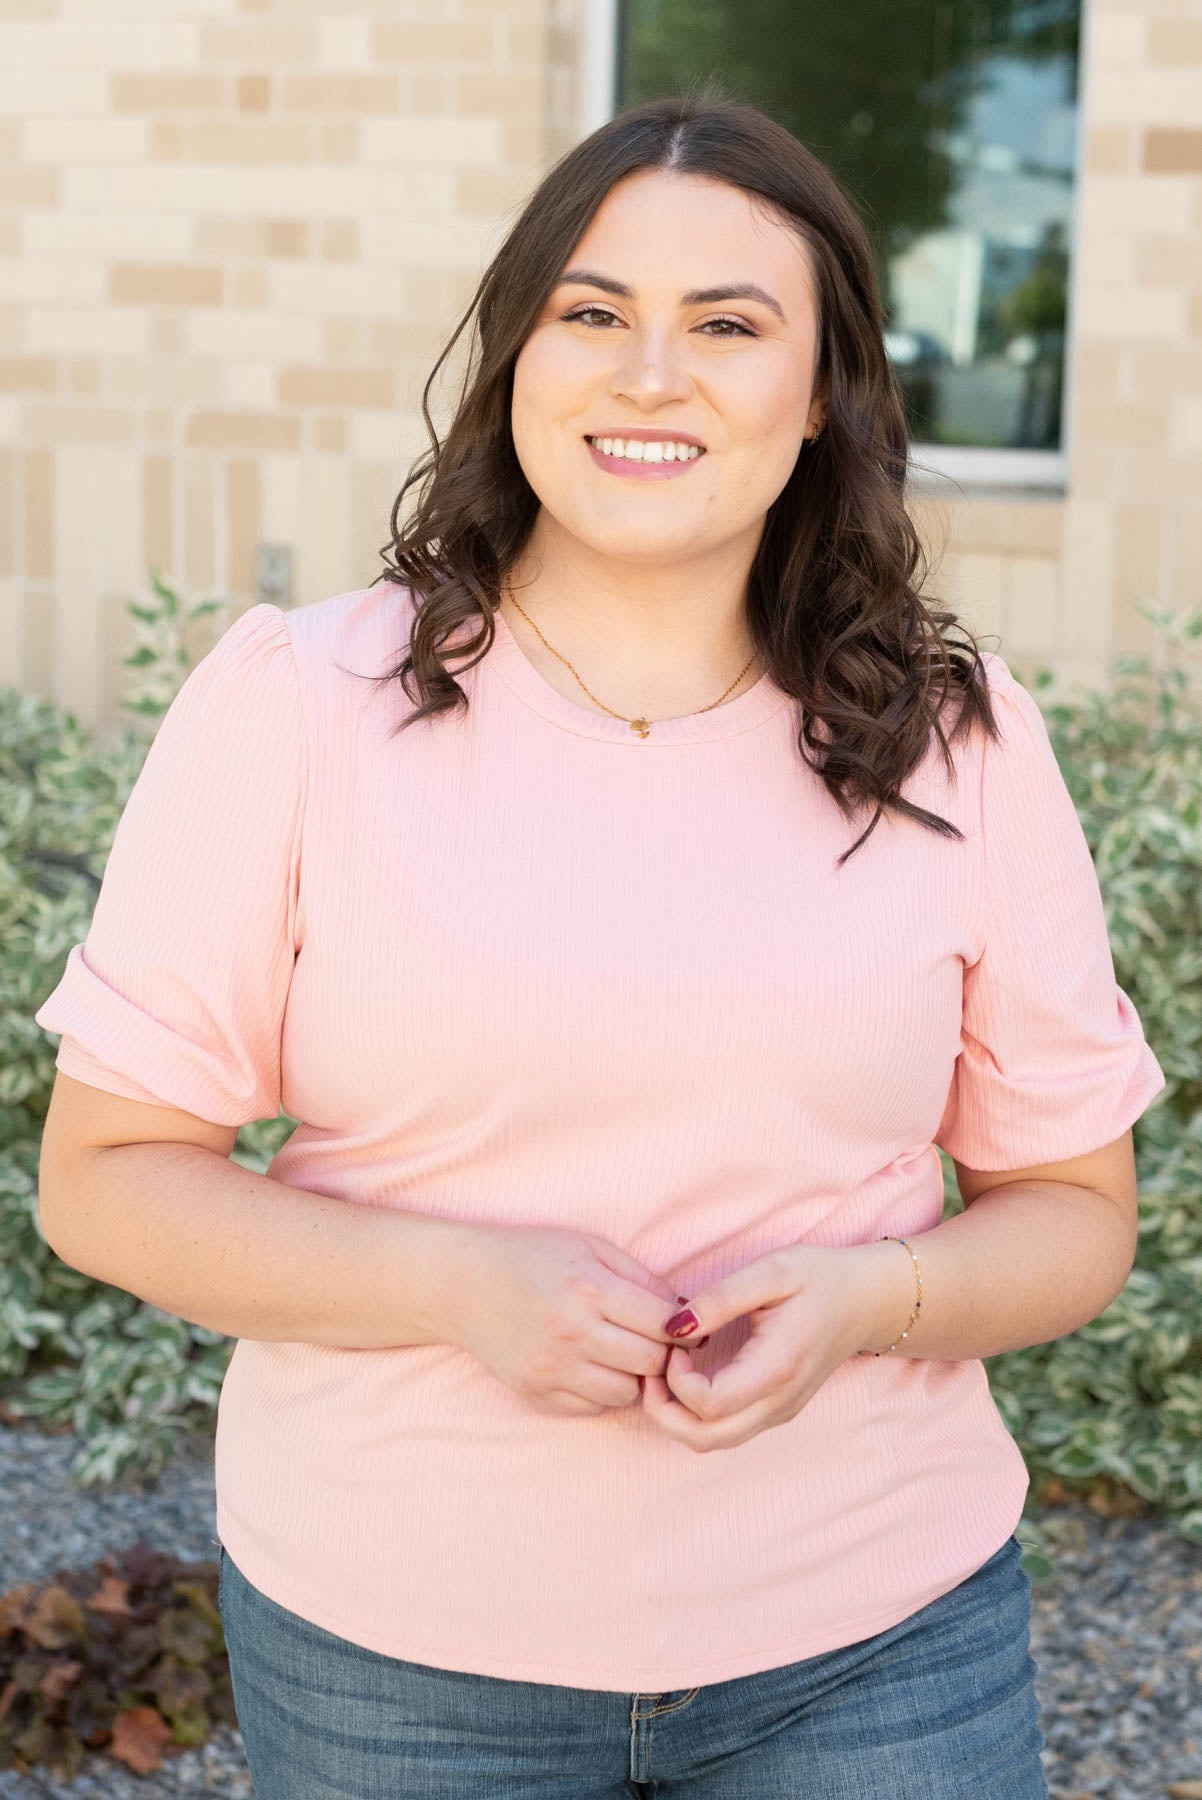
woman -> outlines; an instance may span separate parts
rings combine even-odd
[[[294,611],[252,606],[190,675],[159,730],[115,840],[91,929],[37,1020],[64,1033],[58,1067],[95,1087],[235,1128],[283,1107],[301,1122],[269,1172],[290,1191],[457,1222],[436,1258],[384,1261],[396,1324],[366,1318],[380,1270],[358,1264],[341,1337],[239,1335],[221,1397],[215,1453],[222,1604],[238,1713],[258,1797],[764,1796],[1026,1800],[1046,1794],[1018,1524],[1029,1476],[991,1398],[981,1358],[1070,1332],[1105,1308],[1131,1268],[1135,1198],[1130,1127],[1166,1082],[1113,968],[1093,863],[1036,705],[999,657],[949,640],[954,618],[919,599],[920,548],[903,503],[907,444],[864,227],[827,168],[757,108],[701,96],[630,108],[573,149],[543,181],[480,284],[481,357],[410,521],[383,581]],[[939,1145],[955,1160],[966,1210],[944,1222]]]

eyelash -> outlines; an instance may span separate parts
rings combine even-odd
[[[590,313],[597,313],[606,318],[612,318],[616,316],[603,307],[588,304],[562,317],[564,322],[575,321]],[[737,320],[724,315],[704,322],[705,324],[724,323],[734,325],[740,334],[753,338],[758,335]],[[713,334],[720,339],[728,334]],[[589,327],[590,330],[598,327]]]

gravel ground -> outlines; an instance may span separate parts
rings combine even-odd
[[[1103,1519],[1081,1504],[1047,1511],[1040,1522],[1043,1544],[1056,1572],[1032,1583],[1032,1653],[1037,1664],[1050,1800],[1202,1800],[1202,1546],[1187,1543],[1159,1518]],[[75,1439],[30,1425],[0,1426],[0,1492],[4,1497],[4,1530],[0,1542],[0,1593],[24,1581],[45,1582],[60,1567],[88,1567],[101,1555],[144,1541],[185,1558],[214,1561],[217,1556],[212,1438],[188,1440],[165,1475],[149,1482],[132,1475],[105,1491],[76,1491],[68,1473]],[[95,1800],[156,1800],[187,1794],[220,1794],[227,1800],[250,1800],[253,1791],[237,1731],[218,1726],[203,1746],[187,1751],[154,1776],[137,1776],[103,1753],[89,1755],[75,1783],[57,1785],[43,1772],[0,1771],[0,1800]],[[1019,1537],[1030,1541],[1025,1521]]]

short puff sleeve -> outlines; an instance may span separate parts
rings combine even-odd
[[[45,1030],[62,1034],[55,1065],[73,1078],[124,1097],[183,1109],[214,1123],[237,1126],[280,1114],[280,1037],[297,947],[294,940],[307,764],[303,714],[290,631],[280,607],[262,602],[240,616],[187,676],[162,719],[116,828],[86,939],[70,951],[61,980],[33,1017]]]
[[[1166,1085],[1166,1077],[1144,1037],[1136,1007],[1117,984],[1099,884],[1084,831],[1054,753],[1040,707],[999,656],[983,652],[1000,741],[983,740],[981,769],[981,893],[984,913],[978,958],[964,967],[961,1042],[936,1143],[963,1166],[982,1171],[1002,1171],[1072,1158],[1118,1140]]]

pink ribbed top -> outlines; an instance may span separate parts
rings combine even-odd
[[[904,792],[961,826],[963,843],[888,813],[841,871],[834,859],[858,835],[797,751],[798,705],[768,677],[715,709],[655,723],[649,738],[564,697],[530,664],[501,615],[485,660],[460,676],[471,706],[389,736],[405,695],[355,678],[391,665],[410,628],[410,591],[383,582],[294,610],[253,605],[191,672],[164,718],[121,818],[89,931],[35,1019],[62,1038],[57,1066],[90,1085],[234,1126],[284,1111],[301,1122],[268,1171],[282,1183],[335,1197],[491,1223],[569,1227],[607,1237],[689,1294],[780,1244],[849,1245],[934,1228],[943,1213],[938,1145],[972,1168],[1001,1171],[1090,1151],[1125,1133],[1166,1082],[1114,970],[1092,859],[1036,704],[996,654],[986,660],[1005,741],[959,740],[950,784],[936,742]],[[363,1350],[239,1339],[223,1384],[216,1436],[217,1530],[240,1570],[276,1603],[368,1649],[453,1670],[615,1691],[660,1692],[739,1677],[863,1639],[903,1619],[969,1576],[1019,1522],[1029,1473],[991,1398],[983,1362],[851,1357],[792,1421],[703,1457],[657,1431],[637,1405],[589,1417],[543,1415],[452,1345]],[[726,1362],[746,1335],[731,1325],[695,1355],[702,1369]]]

